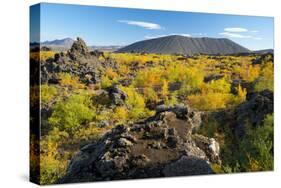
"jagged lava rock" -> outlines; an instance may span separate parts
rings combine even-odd
[[[118,85],[119,84],[113,84],[112,86],[108,88],[109,97],[113,104],[116,105],[121,105],[125,104],[125,99],[126,101],[127,97],[126,93],[121,90]]]
[[[107,60],[110,62],[100,62],[98,58],[102,53],[97,52],[97,51],[93,53],[89,51],[89,50],[86,44],[79,36],[72,46],[67,52],[68,53],[63,53],[63,52],[55,54],[54,58],[50,58],[45,62],[41,62],[41,82],[44,83],[46,82],[51,83],[58,83],[59,81],[57,77],[57,73],[63,72],[64,73],[68,73],[79,77],[80,81],[86,84],[94,84],[99,83],[105,69],[109,67],[116,68],[116,63],[111,60]]]
[[[261,124],[264,119],[266,115],[274,113],[273,112],[273,92],[269,90],[262,90],[264,91],[249,93],[247,94],[246,101],[239,106],[236,110],[235,114],[237,121],[234,132],[237,137],[242,137],[245,133],[245,125],[248,123],[252,125],[253,127],[261,125]]]
[[[85,57],[90,57],[91,54],[90,53],[88,48],[86,44],[81,38],[77,37],[77,41],[74,42],[70,50],[67,52],[69,56],[72,60],[77,60],[78,58]]]
[[[219,148],[218,144],[215,140],[203,136],[193,135],[192,130],[192,123],[200,121],[196,120],[199,115],[188,107],[181,105],[177,105],[159,109],[155,115],[141,122],[134,123],[130,125],[119,125],[108,132],[98,140],[81,148],[80,152],[72,158],[65,176],[60,179],[58,183],[97,181],[124,179],[146,178],[189,175],[212,174],[214,173],[210,166],[209,162],[219,163]],[[201,139],[194,139],[194,136],[200,138]]]

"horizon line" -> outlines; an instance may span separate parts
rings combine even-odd
[[[219,39],[224,39],[231,40],[233,43],[234,41],[226,37],[215,37],[201,36],[203,37],[197,36],[186,36],[178,34],[172,34],[170,35],[165,35],[157,37],[151,38],[144,38],[143,40],[139,40],[126,44],[106,44],[100,45],[94,44],[90,44],[86,45],[89,47],[96,46],[127,46],[137,42],[145,41],[150,40],[172,36],[179,36],[189,38],[202,38]],[[74,39],[71,37],[62,37],[62,38],[48,39],[43,41],[37,42],[39,41],[31,41],[29,42],[30,44],[35,43],[40,43],[40,44],[48,42],[52,42],[58,40],[72,39],[73,41],[77,41],[75,40],[79,37],[73,37],[76,39]],[[245,47],[246,48],[251,51],[268,50],[274,50],[274,46],[273,48],[268,48],[252,49]],[[244,46],[237,42],[234,43],[236,43],[244,47]],[[87,41],[85,41],[82,37],[82,39],[87,43]],[[59,46],[58,44],[57,46]]]

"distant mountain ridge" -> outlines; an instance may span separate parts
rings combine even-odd
[[[92,48],[94,50],[107,51],[111,51],[109,52],[115,51],[125,46],[117,45],[108,45],[100,46],[94,45],[96,46],[90,46],[90,48]]]
[[[274,53],[274,49],[264,49],[262,50],[257,50],[253,51],[254,53],[263,54],[269,53],[273,54]]]
[[[45,41],[41,43],[41,46],[45,46],[50,48],[54,50],[63,51],[65,51],[71,48],[71,47],[74,42],[75,41],[71,38],[66,38],[62,39],[58,39],[50,41]]]
[[[62,39],[57,39],[55,40],[42,42],[41,45],[47,45],[45,46],[54,45],[63,46],[67,46],[71,47],[74,42],[75,41],[71,38],[66,38]]]
[[[228,39],[224,38],[208,38],[210,37],[196,38],[188,37],[177,35],[168,36],[162,37],[141,41],[134,43],[118,50],[115,52],[137,52],[168,54],[183,54],[187,55],[202,54],[219,54],[223,55],[239,53],[248,53],[252,52],[248,49]]]
[[[40,45],[42,48],[43,46],[53,49],[51,50],[64,51],[69,50],[75,41],[74,39],[68,37],[68,38],[61,39],[57,39],[49,41],[49,40],[43,42],[42,41]],[[109,51],[115,51],[125,46],[115,45],[106,45],[100,46],[96,45],[94,46],[89,46],[87,47],[91,50]],[[30,44],[31,48],[39,46],[39,43],[37,42],[31,42]]]
[[[177,35],[172,35],[168,36],[162,37],[136,42],[127,46],[113,45],[106,45],[100,46],[101,45],[89,46],[87,47],[91,50],[95,50],[117,52],[135,52],[140,53],[144,52],[149,53],[172,54],[183,54],[187,55],[202,54],[208,54],[210,55],[215,54],[219,54],[223,55],[241,53],[258,53],[256,54],[274,53],[274,49],[265,49],[252,51],[228,39],[224,38],[211,38],[207,37],[197,38],[188,37]],[[45,46],[57,51],[65,51],[70,49],[75,40],[68,38],[45,41],[40,44],[41,47]],[[31,42],[30,45],[32,49],[39,46],[39,42]]]

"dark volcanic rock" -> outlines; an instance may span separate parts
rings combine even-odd
[[[175,114],[176,114],[177,118],[183,119],[189,122],[190,127],[190,131],[194,131],[198,129],[200,127],[201,123],[201,113],[194,110],[184,105],[178,105],[170,106],[164,105],[160,105],[156,107],[156,115],[161,114],[161,112],[163,112],[167,111],[172,112]]]
[[[92,51],[91,50],[90,54],[98,57],[104,57],[104,52],[96,50]]]
[[[45,62],[41,62],[41,79],[42,83],[49,82],[58,82],[57,77],[57,73],[63,72],[80,77],[80,81],[86,84],[94,84],[100,82],[101,76],[106,68],[111,67],[116,68],[115,62],[110,61],[108,62],[100,62],[98,58],[103,54],[96,51],[93,53],[90,52],[85,42],[81,38],[77,38],[77,41],[74,42],[70,50],[67,51],[67,53],[59,53],[55,54],[54,58],[50,58]]]
[[[239,84],[242,88],[244,88],[248,91],[253,91],[254,89],[254,85],[251,83],[241,79],[234,79],[231,84],[231,93],[235,94],[235,96],[238,92],[238,88]]]
[[[176,81],[178,82],[175,82],[169,83],[169,91],[171,91],[172,92],[180,89],[182,85],[182,82]]]
[[[274,62],[273,59],[274,58],[272,53],[266,53],[264,54],[263,54],[255,59],[254,59],[252,63],[253,65],[265,63],[263,62]]]
[[[202,135],[195,134],[193,137],[194,140],[197,146],[204,151],[211,162],[218,163],[220,164],[221,162],[219,157],[220,149],[219,143],[213,138],[209,138]]]
[[[175,107],[163,108],[154,116],[144,121],[130,125],[118,125],[107,133],[101,138],[95,142],[87,145],[82,148],[78,154],[73,157],[70,163],[65,176],[60,179],[58,183],[92,181],[141,178],[191,175],[208,174],[214,173],[208,162],[219,162],[219,146],[215,140],[205,137],[196,135],[192,135],[191,126],[191,117],[195,117],[189,113],[194,112],[187,107],[179,105]]]
[[[76,60],[82,57],[89,57],[91,55],[88,48],[86,44],[82,39],[78,37],[77,39],[78,40],[74,42],[71,48],[68,52],[69,57],[73,60]]]
[[[212,174],[213,172],[209,165],[205,160],[194,157],[182,156],[181,158],[174,162],[168,165],[167,164],[163,170],[164,177],[165,176],[177,176],[196,175],[200,175],[203,174],[199,172],[205,172],[205,174]]]
[[[121,90],[117,84],[115,84],[109,88],[108,89],[109,97],[112,102],[112,104],[117,105],[122,105],[124,104],[126,99],[127,99],[127,97],[126,93],[125,93]]]
[[[207,83],[214,80],[218,80],[223,78],[225,76],[222,74],[218,74],[220,75],[211,75],[204,77],[204,82]]]
[[[261,124],[264,119],[266,115],[274,113],[273,112],[273,92],[269,90],[264,90],[260,92],[248,93],[247,96],[247,101],[241,104],[236,110],[237,124],[235,127],[235,135],[239,137],[243,136],[245,133],[245,127],[247,123],[248,123],[254,126],[252,127],[258,126]]]
[[[51,51],[52,49],[50,47],[42,46],[41,49],[41,51]]]

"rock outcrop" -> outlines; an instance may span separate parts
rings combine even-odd
[[[242,137],[245,133],[245,127],[247,123],[252,125],[253,127],[258,126],[261,124],[264,119],[266,115],[274,113],[273,112],[273,92],[269,90],[264,90],[260,92],[258,92],[248,93],[246,102],[242,103],[236,110],[237,124],[235,127],[235,135],[238,137]]]
[[[274,62],[274,57],[273,53],[265,53],[261,55],[252,61],[252,63],[253,65],[265,63],[263,62]]]
[[[162,106],[158,107],[155,116],[149,118],[142,122],[138,122],[130,125],[118,125],[95,142],[82,147],[79,153],[73,157],[70,163],[65,176],[60,179],[58,183],[113,180],[122,179],[147,178],[158,177],[210,174],[214,173],[209,163],[220,163],[219,154],[219,145],[214,139],[205,137],[204,136],[192,133],[192,129],[200,124],[200,114],[185,106],[178,105],[176,106]]]
[[[79,77],[81,82],[88,84],[94,84],[100,82],[101,77],[105,69],[109,66],[116,68],[115,62],[108,60],[110,62],[100,62],[98,58],[103,54],[96,51],[94,52],[90,52],[86,44],[82,39],[78,37],[77,40],[73,43],[71,48],[65,53],[58,53],[52,58],[47,59],[46,62],[41,62],[41,82],[44,83],[48,82],[49,83],[55,83],[59,82],[57,77],[57,73],[65,72]]]
[[[75,60],[83,58],[92,58],[90,57],[91,55],[88,48],[86,44],[82,39],[78,37],[77,40],[78,41],[75,41],[70,49],[67,53],[69,57],[73,60]]]
[[[112,108],[118,106],[126,105],[126,103],[125,102],[128,97],[126,93],[121,90],[118,84],[113,84],[113,85],[105,89],[96,90],[93,99],[93,103],[95,104],[99,104],[109,107],[107,108]]]
[[[126,93],[121,90],[117,84],[114,84],[114,85],[108,88],[109,99],[111,100],[112,104],[116,105],[118,105],[116,106],[125,104],[125,99],[126,101],[127,97]]]

